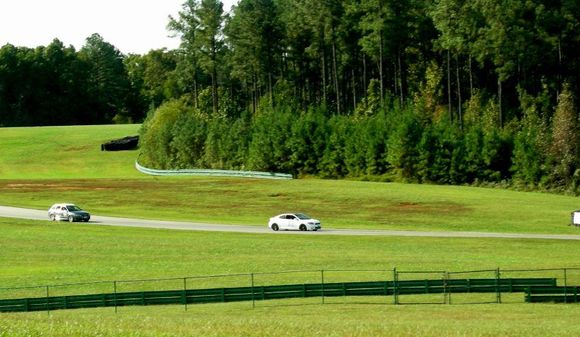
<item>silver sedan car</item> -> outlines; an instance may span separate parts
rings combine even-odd
[[[90,214],[79,207],[73,204],[63,203],[65,204],[54,204],[48,211],[48,215],[50,220],[55,221],[57,220],[62,221],[70,221],[68,222],[81,221],[88,222],[90,219]]]

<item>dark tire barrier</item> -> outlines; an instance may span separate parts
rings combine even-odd
[[[133,150],[137,149],[139,140],[139,136],[128,136],[123,138],[114,140],[101,144],[101,151],[114,151]]]

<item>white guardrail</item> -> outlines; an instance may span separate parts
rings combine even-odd
[[[191,169],[169,170],[150,169],[142,166],[136,161],[135,166],[137,170],[145,174],[159,176],[177,176],[181,175],[202,176],[240,177],[264,179],[293,179],[292,174],[274,173],[251,171],[218,170],[210,169]]]

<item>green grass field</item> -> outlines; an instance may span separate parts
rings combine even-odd
[[[341,228],[372,228],[580,234],[580,229],[568,225],[570,211],[577,209],[577,198],[554,195],[479,188],[321,180],[268,181],[227,178],[173,178],[144,176],[132,168],[137,151],[100,153],[100,142],[137,133],[138,125],[125,126],[104,126],[0,129],[0,204],[45,209],[58,200],[74,202],[97,214],[104,215],[264,225],[267,217],[286,210],[302,210],[320,218],[326,226]],[[322,269],[329,281],[388,278],[393,267],[403,271],[521,269],[580,267],[576,261],[580,252],[576,241],[495,239],[460,239],[385,237],[343,237],[316,235],[267,235],[118,228],[0,218],[0,288],[97,281],[129,280],[305,270],[310,272],[283,274],[261,274],[255,281],[272,284],[291,282],[316,282]],[[523,304],[523,294],[506,298],[507,304],[461,305],[393,305],[391,298],[335,298],[322,305],[319,299],[260,302],[253,310],[251,303],[241,303],[189,306],[187,312],[181,306],[120,308],[116,315],[113,308],[20,314],[0,314],[0,336],[378,336],[580,336],[580,305]],[[205,279],[189,286],[247,286],[247,276]],[[0,290],[0,298],[34,295],[43,297],[42,290]],[[172,287],[174,281],[163,281],[162,286],[146,282],[125,282],[128,291],[151,287]],[[88,292],[87,287],[72,286],[52,289],[55,295]],[[569,282],[580,285],[580,271],[568,274]],[[560,277],[559,272],[546,271],[543,276]],[[351,272],[347,270],[374,270],[365,272]],[[102,291],[110,291],[106,282]]]
[[[102,126],[29,127],[17,128],[0,128],[0,179],[61,179],[80,178],[85,179],[138,177],[139,175],[133,168],[136,152],[127,151],[121,152],[100,152],[100,144],[110,140],[130,135],[137,135],[141,125],[106,125]]]
[[[266,273],[291,270],[309,270],[313,272],[282,274],[263,274],[255,276],[256,284],[282,284],[292,282],[317,282],[319,275],[316,270],[385,270],[385,272],[325,272],[326,281],[391,279],[391,268],[396,266],[402,271],[503,269],[546,268],[569,265],[578,255],[577,243],[572,241],[489,239],[455,239],[368,237],[355,238],[326,236],[258,235],[100,227],[76,224],[0,219],[1,270],[0,282],[4,287],[70,283],[92,281],[128,280],[245,273]],[[440,305],[392,305],[392,298],[328,298],[323,306],[319,299],[258,302],[255,309],[248,303],[241,303],[189,306],[186,313],[183,306],[120,308],[116,315],[113,308],[88,310],[58,311],[50,313],[0,314],[0,336],[189,336],[193,335],[224,336],[240,335],[247,336],[496,336],[577,336],[580,330],[576,317],[580,312],[579,305],[523,304],[523,294],[518,294],[504,300],[508,304]],[[189,280],[190,287],[249,285],[247,276]],[[61,295],[111,291],[110,284],[51,288],[51,295]],[[179,288],[180,280],[154,282],[129,282],[118,285],[120,291],[145,290],[158,287]],[[0,297],[44,296],[44,288],[20,291],[3,290]],[[569,283],[580,283],[580,270],[568,275]],[[545,271],[533,275],[556,277],[561,276],[554,272]],[[402,302],[413,303],[422,299],[407,297]],[[461,303],[462,297],[454,298],[454,303]],[[490,294],[483,300],[492,301]],[[441,295],[429,299],[440,300]],[[430,277],[423,274],[414,277]]]
[[[571,305],[477,305],[473,306],[457,305],[443,305],[399,306],[372,304],[285,305],[258,307],[254,310],[246,304],[191,306],[186,313],[181,307],[122,308],[117,315],[110,309],[81,310],[73,312],[38,313],[19,315],[0,315],[0,337],[41,336],[130,336],[135,337],[148,336],[213,336],[217,337],[236,336],[286,336],[290,337],[315,336],[341,337],[348,336],[364,337],[368,336],[407,337],[411,336],[432,337],[454,337],[465,336],[474,337],[507,336],[515,337],[578,336],[580,331],[577,321],[578,308]]]

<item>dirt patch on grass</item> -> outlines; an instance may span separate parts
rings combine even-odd
[[[287,199],[287,194],[281,193],[271,193],[267,194],[268,197],[275,198],[283,198]]]
[[[90,144],[90,145],[71,146],[67,147],[64,148],[64,151],[69,152],[87,152],[87,151],[92,149],[93,148],[98,149],[98,146]]]
[[[398,213],[420,213],[443,214],[450,214],[465,213],[470,211],[470,209],[463,205],[451,202],[424,203],[414,202],[401,202],[392,204],[385,207],[385,211],[389,212]]]
[[[62,184],[52,183],[15,183],[13,184],[6,184],[3,189],[6,190],[17,190],[30,192],[33,191],[49,190],[56,191],[68,191],[85,190],[87,189],[86,185],[81,186],[79,185],[75,186],[75,185]],[[106,190],[111,188],[99,187],[92,187],[91,190]]]

